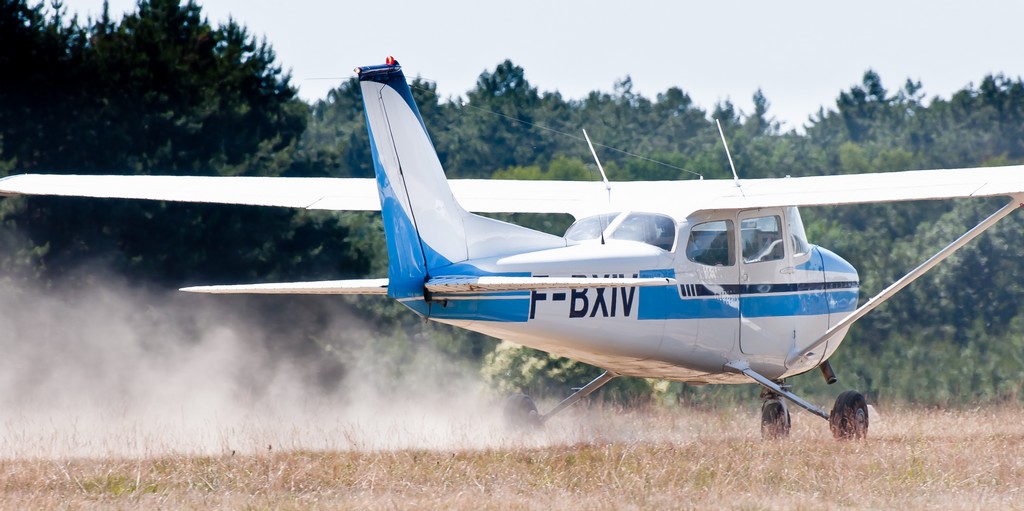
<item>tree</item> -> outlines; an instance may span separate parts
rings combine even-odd
[[[86,27],[62,19],[60,9],[48,20],[41,4],[31,8],[24,0],[4,1],[0,26],[4,33],[0,61],[13,66],[24,79],[0,83],[0,122],[4,141],[0,161],[16,161],[12,172],[246,175],[272,176],[287,172],[308,114],[266,42],[258,42],[234,21],[220,27],[209,26],[196,3],[173,0],[143,0],[116,25],[105,16]],[[91,260],[102,260],[136,277],[165,279],[178,283],[214,275],[223,280],[292,270],[282,266],[281,261],[308,262],[309,255],[298,259],[278,256],[278,247],[292,239],[293,211],[125,201],[100,202],[71,199],[21,199],[4,205],[4,221],[18,225],[28,244],[13,253],[29,254],[54,277]]]

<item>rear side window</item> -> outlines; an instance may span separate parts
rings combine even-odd
[[[686,248],[686,256],[690,261],[709,266],[732,266],[735,262],[735,252],[733,248],[734,232],[733,222],[729,219],[698,224],[691,228]]]
[[[585,218],[578,221],[568,228],[564,236],[568,240],[574,242],[580,242],[599,239],[604,233],[610,239],[636,241],[649,244],[667,251],[671,250],[675,242],[676,228],[675,220],[668,216],[660,214],[639,212],[626,212],[605,214]],[[604,232],[610,229],[609,233]]]
[[[621,213],[609,213],[584,218],[573,223],[567,230],[564,236],[567,240],[579,242],[598,239],[602,233]]]
[[[674,219],[664,215],[649,213],[630,213],[627,217],[623,219],[611,234],[610,238],[615,239],[637,241],[652,245],[667,251],[672,249],[675,240],[676,226]]]

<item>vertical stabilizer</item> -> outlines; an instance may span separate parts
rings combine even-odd
[[[358,68],[386,233],[389,258],[389,294],[398,299],[423,295],[422,287],[430,269],[444,266],[467,258],[465,234],[462,222],[463,210],[456,202],[448,186],[439,160],[423,124],[400,66],[390,58],[387,65]]]
[[[468,213],[458,203],[452,194],[439,159],[430,139],[399,64],[390,56],[386,65],[357,68],[365,109],[389,255],[389,295],[400,300],[413,297],[424,298],[423,284],[433,270],[472,258],[493,256],[505,253],[564,245],[563,239]]]

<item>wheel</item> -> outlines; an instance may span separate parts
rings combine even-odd
[[[523,394],[514,394],[509,396],[505,400],[503,410],[503,415],[506,425],[514,429],[541,428],[542,424],[535,402],[530,396]]]
[[[852,439],[866,439],[869,426],[869,418],[867,404],[863,395],[855,391],[850,390],[842,393],[836,400],[834,407],[829,417],[830,427],[834,437],[841,440]]]
[[[776,398],[764,401],[762,405],[761,428],[762,439],[771,440],[786,438],[789,436],[791,425],[790,415],[784,402]]]

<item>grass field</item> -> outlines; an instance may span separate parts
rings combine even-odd
[[[211,434],[221,446],[193,444],[189,431],[112,424],[102,433],[118,439],[105,444],[83,425],[70,428],[7,422],[0,465],[0,507],[7,509],[57,508],[192,509],[231,508],[258,509],[562,509],[944,509],[1021,508],[1024,504],[1024,410],[1014,405],[965,411],[882,409],[875,415],[867,442],[836,442],[831,437],[824,420],[796,411],[792,436],[785,441],[761,442],[755,408],[716,410],[579,408],[554,419],[545,431],[523,436],[506,433],[491,417],[393,421],[390,426],[349,421],[281,424],[257,420],[250,428],[234,426]],[[89,450],[106,445],[108,455],[73,456],[84,442]],[[128,444],[131,454],[120,454],[110,446]]]

